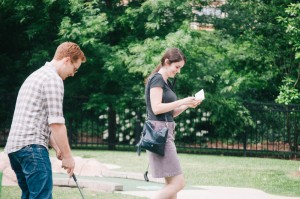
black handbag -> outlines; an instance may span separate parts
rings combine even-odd
[[[165,118],[166,126],[161,129],[157,131],[154,130],[154,127],[150,121],[148,120],[145,121],[142,133],[141,134],[141,138],[137,145],[136,144],[138,156],[139,155],[140,157],[141,149],[145,149],[152,152],[162,156],[164,156],[165,149],[165,145],[167,140],[168,132],[168,126],[166,114],[165,113]],[[148,95],[150,95],[150,87],[149,85],[152,78],[150,78],[148,82],[148,86],[147,91]]]
[[[152,152],[157,154],[161,156],[164,156],[165,152],[165,145],[167,140],[168,132],[168,126],[166,121],[166,126],[161,129],[160,129],[157,131],[155,131],[153,126],[149,120],[145,121],[142,133],[141,138],[139,142],[136,146],[137,146],[137,151],[139,156],[141,152],[141,149],[145,149]]]

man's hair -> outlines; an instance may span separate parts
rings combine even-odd
[[[79,46],[75,43],[71,42],[65,42],[61,44],[57,47],[54,57],[53,58],[53,59],[58,60],[60,60],[66,57],[70,57],[72,61],[76,62],[79,59],[81,59],[81,61],[83,64],[86,60],[86,58],[84,54],[81,50]]]

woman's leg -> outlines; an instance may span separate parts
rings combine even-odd
[[[183,174],[181,174],[176,176],[170,177],[166,177],[165,180],[165,185],[157,194],[153,199],[176,199],[177,197],[177,193],[184,188],[185,183],[184,180]]]

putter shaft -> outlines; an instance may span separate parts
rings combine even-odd
[[[84,199],[84,197],[79,186],[77,182],[77,179],[74,173],[72,176],[74,180],[81,195],[83,199]]]

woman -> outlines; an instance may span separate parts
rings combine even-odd
[[[180,50],[176,48],[171,48],[166,51],[161,60],[161,62],[146,80],[146,103],[148,115],[148,119],[153,125],[155,129],[159,129],[165,126],[167,120],[169,132],[168,133],[168,137],[165,149],[165,156],[161,156],[151,152],[147,151],[149,160],[151,175],[155,178],[165,178],[165,185],[163,189],[159,191],[157,195],[153,198],[158,199],[173,199],[177,198],[177,194],[184,186],[184,179],[178,157],[176,147],[174,143],[175,135],[174,133],[175,125],[173,118],[177,116],[187,109],[197,107],[201,102],[201,100],[196,100],[195,97],[187,97],[183,99],[177,100],[177,97],[173,90],[172,86],[168,80],[169,77],[174,78],[180,71],[186,62],[186,58]],[[149,87],[151,92],[147,92]]]

